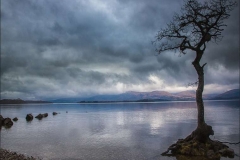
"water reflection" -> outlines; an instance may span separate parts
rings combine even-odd
[[[2,106],[2,115],[12,117],[19,117],[18,123],[8,130],[2,128],[1,143],[2,147],[23,153],[44,158],[53,159],[87,159],[91,160],[102,159],[157,159],[166,160],[175,159],[183,160],[185,157],[162,157],[160,154],[179,138],[184,138],[188,135],[195,129],[197,121],[196,116],[197,111],[195,102],[171,102],[166,103],[129,103],[107,104],[58,104],[34,105],[28,105],[17,108],[19,106]],[[206,110],[206,121],[212,125],[215,132],[214,138],[226,141],[239,141],[239,109],[236,104],[237,102],[205,102]],[[62,113],[56,116],[50,115],[39,122],[36,118],[30,123],[26,122],[25,117],[27,113],[33,113],[33,115],[46,112],[50,113],[54,111]],[[230,146],[238,152],[240,146]],[[193,160],[200,157],[190,158]]]

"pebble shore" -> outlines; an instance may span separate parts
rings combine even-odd
[[[40,160],[39,158],[35,158],[31,156],[28,156],[14,152],[4,149],[0,148],[0,160]]]

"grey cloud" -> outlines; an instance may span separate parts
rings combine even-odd
[[[205,52],[204,57],[203,61],[208,62],[208,65],[217,67],[220,64],[227,68],[227,69],[234,70],[239,69],[239,10],[237,7],[232,13],[230,18],[226,21],[227,27],[224,28],[222,41],[217,43],[218,44],[210,43],[208,44],[206,54]]]
[[[1,93],[8,93],[8,97],[11,93],[35,95],[36,97],[53,96],[64,96],[64,93],[76,96],[85,94],[97,94],[101,92],[113,92],[114,88],[120,83],[128,86],[152,84],[148,77],[154,75],[165,81],[165,85],[170,86],[174,84],[182,86],[197,79],[195,71],[191,63],[196,55],[191,53],[178,57],[178,53],[167,52],[156,56],[155,49],[151,42],[159,29],[165,27],[167,22],[171,19],[174,11],[178,12],[183,1],[176,0],[172,2],[165,0],[160,1],[156,0],[147,1],[143,0],[138,1],[134,0],[128,1],[106,1],[100,4],[93,4],[89,1],[63,0],[62,1],[54,0],[49,1],[27,0],[20,1],[16,0],[3,0],[1,14],[1,79],[2,89]],[[228,26],[225,30],[223,40],[217,45],[209,43],[207,50],[202,61],[208,63],[205,73],[207,84],[215,83],[218,84],[238,83],[236,77],[223,76],[222,81],[215,76],[211,75],[213,67],[220,73],[219,66],[225,67],[230,73],[238,70],[239,60],[239,45],[239,29],[238,16],[239,9],[236,9],[228,21]]]

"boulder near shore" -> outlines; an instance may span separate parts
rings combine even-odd
[[[34,118],[36,118],[40,120],[43,118],[43,114],[39,114]]]
[[[12,119],[14,120],[12,121],[18,121],[18,118],[16,117]]]
[[[44,113],[43,116],[44,117],[48,117],[48,113]]]
[[[8,128],[10,128],[13,124],[12,120],[10,118],[6,118],[3,120],[3,124],[2,122],[3,126],[4,126]]]
[[[8,118],[3,118],[2,114],[1,116],[0,114],[0,128],[3,126],[7,128],[8,128],[12,127],[13,123],[13,122],[10,118],[6,117]]]
[[[31,114],[27,114],[26,117],[27,122],[28,121],[32,121],[33,119],[33,115]]]
[[[43,118],[48,117],[48,113],[43,113],[45,114],[38,114],[35,118],[39,119],[40,120]]]

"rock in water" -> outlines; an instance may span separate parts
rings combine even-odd
[[[2,115],[0,115],[0,127],[3,123],[4,117],[3,119]]]
[[[9,118],[5,118],[3,121],[3,125],[6,127],[11,127],[13,124],[12,120]]]
[[[32,114],[27,114],[26,119],[28,121],[32,121],[33,119],[33,118]]]
[[[54,115],[55,115],[59,114],[56,112],[51,113]]]
[[[42,114],[38,114],[35,118],[39,119],[40,121],[43,117],[43,115]]]
[[[48,115],[48,113],[44,113],[43,116],[43,117],[47,117]]]
[[[18,121],[18,118],[16,117],[12,119],[14,120],[12,121]]]

